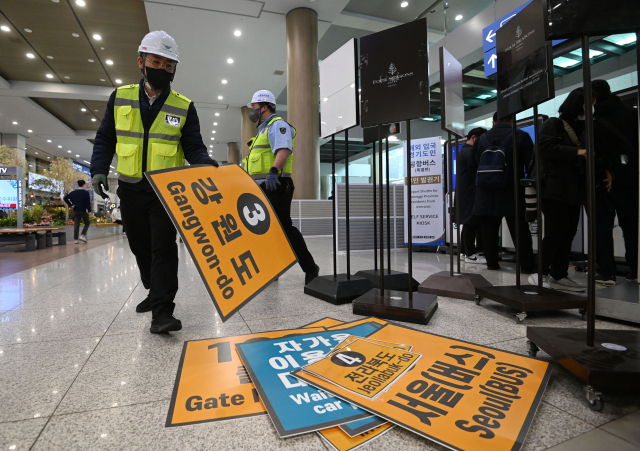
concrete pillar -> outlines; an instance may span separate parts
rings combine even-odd
[[[227,151],[228,155],[227,162],[230,163],[234,163],[238,164],[241,162],[240,153],[238,146],[236,142],[231,142],[227,143]]]
[[[241,140],[240,146],[242,158],[243,159],[247,157],[249,153],[249,146],[246,144],[257,134],[256,124],[250,121],[249,116],[250,108],[244,105],[241,109]]]
[[[286,17],[287,57],[287,107],[288,121],[297,131],[294,150],[293,177],[295,187],[294,198],[303,199],[320,199],[319,125],[319,80],[318,57],[318,17],[316,11],[306,8],[299,8],[290,11]]]
[[[25,155],[26,149],[26,138],[22,135],[18,134],[4,133],[2,136],[2,144],[10,148],[17,150],[20,157],[25,159],[26,153]]]

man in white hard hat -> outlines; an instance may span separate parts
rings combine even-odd
[[[175,295],[178,289],[178,256],[175,227],[144,175],[148,171],[184,166],[185,157],[190,164],[210,164],[217,167],[218,163],[210,158],[200,132],[199,120],[193,102],[170,88],[170,84],[174,77],[179,59],[178,47],[174,39],[163,31],[153,31],[144,37],[138,51],[138,64],[143,76],[139,83],[118,88],[111,96],[96,136],[91,162],[91,172],[96,193],[100,194],[100,188],[108,189],[107,175],[115,152],[117,156],[118,188],[117,193],[120,198],[122,219],[126,228],[130,248],[136,259],[144,288],[149,290],[148,297],[135,308],[138,313],[152,311],[151,333],[158,333],[181,330],[181,322],[173,316]]]
[[[293,226],[290,214],[291,205],[294,189],[293,181],[291,177],[294,145],[296,130],[280,117],[275,114],[276,102],[274,95],[268,90],[259,90],[253,96],[251,102],[247,105],[251,110],[249,116],[251,120],[257,124],[258,135],[250,142],[250,153],[243,161],[245,169],[261,187],[270,201],[293,248],[302,269],[305,273],[305,285],[318,276],[319,269],[309,251],[299,230]]]

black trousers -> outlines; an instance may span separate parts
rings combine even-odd
[[[120,187],[117,193],[120,198],[122,219],[127,231],[129,246],[136,259],[143,285],[149,292],[153,318],[160,314],[172,314],[175,307],[174,301],[178,288],[178,253],[176,241],[176,230],[163,206],[155,193],[149,192],[128,190]]]
[[[618,224],[623,232],[625,247],[625,258],[630,270],[630,275],[637,276],[638,268],[638,192],[630,190],[606,193],[597,193],[596,198],[596,258],[599,274],[611,277],[616,275],[616,266],[614,252],[613,230],[616,214],[618,218]]]
[[[581,205],[572,205],[551,199],[542,199],[542,211],[544,215],[544,237],[542,241],[542,258],[543,274],[548,275],[557,280],[567,277],[572,243],[576,233],[580,218]]]
[[[495,267],[499,266],[499,253],[500,249],[499,236],[499,232],[502,221],[502,217],[494,216],[479,216],[480,220],[482,236],[482,242],[484,254],[488,267]],[[520,241],[516,246],[520,252],[521,264],[522,271],[528,272],[532,271],[534,267],[534,258],[531,234],[527,223],[522,217],[520,220]],[[515,243],[515,217],[505,217],[511,236]]]
[[[123,233],[126,233],[126,226],[125,228],[124,224],[122,220],[115,220],[114,223],[118,224],[123,226]]]
[[[290,177],[279,177],[280,184],[277,190],[270,192],[265,189],[265,183],[260,184],[263,191],[269,200],[279,220],[298,259],[300,266],[305,273],[315,271],[316,264],[308,249],[305,241],[300,231],[293,225],[290,212],[294,189],[295,189],[293,181]]]
[[[476,254],[478,250],[482,250],[482,236],[480,226],[476,224],[465,224],[462,226],[461,237],[461,251],[463,255],[470,256]]]
[[[74,240],[78,240],[79,236],[79,232],[80,222],[82,220],[84,225],[82,231],[81,235],[86,236],[88,229],[90,225],[90,220],[88,212],[79,212],[73,211],[74,229]]]

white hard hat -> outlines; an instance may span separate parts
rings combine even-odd
[[[255,92],[253,96],[251,101],[247,105],[250,109],[252,103],[267,103],[272,104],[275,108],[276,104],[276,99],[272,92],[265,90],[260,90]]]
[[[159,55],[170,59],[179,62],[179,51],[177,43],[170,35],[163,31],[152,31],[144,37],[138,50],[139,53],[149,53]]]

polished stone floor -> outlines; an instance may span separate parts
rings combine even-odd
[[[174,450],[327,449],[315,433],[284,440],[279,439],[267,416],[170,428],[164,426],[183,341],[279,329],[294,328],[328,316],[347,322],[362,318],[351,314],[351,305],[335,306],[303,295],[303,272],[296,266],[226,322],[222,324],[187,253],[181,246],[180,287],[176,311],[184,326],[182,331],[162,336],[149,334],[150,313],[136,314],[135,305],[147,295],[140,283],[135,262],[125,238],[28,269],[0,279],[0,450]],[[593,412],[587,407],[581,384],[569,372],[554,364],[553,374],[523,449],[528,450],[640,450],[640,396],[609,397],[602,412]],[[428,326],[416,326],[422,330],[519,353],[526,353],[525,339],[526,325],[586,327],[577,311],[550,312],[529,316],[524,325],[516,324],[511,310],[489,300],[478,306],[472,302],[440,297],[439,308]],[[367,450],[440,450],[445,449],[398,427],[362,449]],[[448,268],[448,256],[416,252],[414,256],[414,275],[419,282],[432,273]],[[466,265],[466,272],[479,272],[496,285],[514,284],[515,276],[512,265],[502,263],[502,271],[486,271],[482,266]],[[331,268],[330,238],[309,238],[308,245],[325,274]],[[353,270],[372,269],[372,253],[354,253],[351,260]],[[598,319],[598,328],[635,328],[630,324]],[[397,252],[392,255],[394,269],[405,269],[406,252]],[[340,265],[344,271],[345,257],[340,256]],[[542,351],[538,357],[549,359]]]

